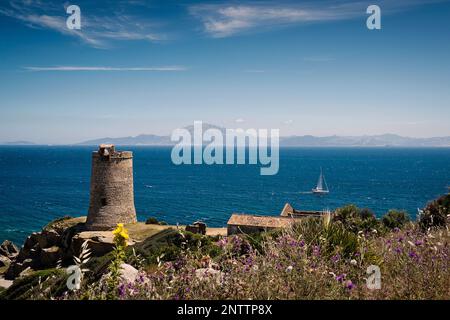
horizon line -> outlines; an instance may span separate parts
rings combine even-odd
[[[141,133],[143,134],[125,136],[109,137],[94,138],[71,143],[67,142],[59,143],[37,143],[30,140],[1,141],[0,146],[63,146],[98,145],[94,143],[90,144],[91,141],[96,140],[118,139],[127,138],[133,139],[142,136],[153,136],[161,138],[171,138],[170,134],[163,135],[148,133],[149,134]],[[279,139],[312,137],[315,138],[330,138],[334,137],[343,138],[356,138],[371,137],[394,136],[401,138],[420,140],[429,139],[450,139],[450,135],[422,137],[405,136],[393,133],[385,133],[383,134],[344,135],[339,135],[337,134],[320,136],[311,134],[279,136]],[[129,145],[136,146],[171,146],[177,143],[175,142],[168,144],[122,144],[125,146]],[[376,145],[369,146],[359,145],[334,145],[337,147],[379,147]],[[395,145],[380,145],[380,147],[386,146],[389,147],[398,147]],[[326,146],[316,146],[312,145],[312,147],[332,147],[333,145]],[[417,146],[420,147],[435,147],[433,146]],[[434,146],[437,147],[450,147],[450,146]]]

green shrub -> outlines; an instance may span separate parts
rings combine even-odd
[[[281,230],[273,230],[259,233],[247,234],[245,237],[248,242],[249,242],[253,249],[257,250],[258,252],[262,252],[264,242],[268,240],[269,239],[275,239],[281,235],[282,234]]]
[[[385,215],[384,215],[382,219],[382,223],[386,228],[390,229],[401,228],[407,223],[410,221],[408,214],[404,211],[393,210],[389,210],[389,212]]]
[[[154,217],[151,217],[147,219],[145,223],[147,224],[158,225],[168,225],[168,223],[164,221],[158,221],[158,219]]]
[[[326,240],[325,246],[325,250],[328,255],[331,255],[335,253],[339,253],[342,256],[347,258],[351,257],[358,251],[359,245],[358,238],[356,234],[347,230],[342,224],[338,223],[332,223],[324,232],[324,236]]]
[[[214,258],[220,256],[223,252],[223,251],[219,246],[214,244],[210,244],[201,249],[204,253],[212,258]]]
[[[423,211],[419,218],[419,226],[424,230],[435,227],[441,227],[446,226],[448,220],[448,216],[450,213],[450,194],[447,194],[428,204],[426,208]]]
[[[335,221],[329,224],[327,228],[325,227],[322,219],[318,218],[307,218],[294,225],[293,234],[300,236],[310,248],[320,245],[324,254],[328,256],[331,256],[337,253],[344,257],[351,257],[358,249],[358,237],[355,233],[347,229],[341,221]]]
[[[87,282],[98,281],[102,276],[102,275],[106,273],[109,265],[110,264],[112,259],[113,259],[113,254],[114,253],[110,252],[109,253],[101,257],[93,257],[87,262],[86,267],[89,271],[87,272],[85,276],[87,280]]]
[[[164,254],[162,261],[173,261],[178,259],[183,254],[183,250],[189,250],[192,252],[200,251],[211,256],[216,256],[220,251],[213,242],[215,238],[185,231],[181,232],[173,229],[168,229],[162,231],[147,239],[135,245],[134,248],[136,254],[145,259],[145,263],[149,265],[156,263],[158,257]],[[127,254],[131,254],[131,248],[127,248],[130,252]]]
[[[293,226],[293,231],[295,234],[302,235],[304,241],[308,244],[318,244],[324,229],[323,224],[321,219],[309,217],[301,220]]]
[[[364,208],[365,209],[360,209],[354,205],[348,205],[343,207],[336,210],[332,220],[338,221],[348,230],[352,232],[356,233],[360,231],[369,231],[379,228],[379,222],[376,218],[374,214],[371,210]]]
[[[157,224],[155,225],[159,224],[159,222],[155,217],[151,217],[147,219],[145,223],[148,224]]]

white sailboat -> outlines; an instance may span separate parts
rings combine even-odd
[[[316,194],[328,194],[329,192],[329,191],[325,178],[323,174],[322,167],[321,170],[320,174],[316,188],[312,189],[312,192]]]

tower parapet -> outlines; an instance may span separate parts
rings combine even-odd
[[[94,151],[92,155],[92,165],[90,195],[90,203],[86,226],[87,230],[108,230],[112,229],[119,223],[133,223],[137,221],[134,203],[133,174],[133,154],[129,151],[116,151],[114,145],[101,144],[98,151]]]

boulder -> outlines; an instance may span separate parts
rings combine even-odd
[[[11,261],[8,257],[2,256],[0,256],[0,268],[2,267],[9,266],[11,262]]]
[[[0,277],[0,287],[3,288],[7,289],[8,288],[13,284],[13,281],[9,280],[6,280],[2,277]]]
[[[56,245],[60,245],[61,239],[61,235],[56,232],[57,231],[51,230],[45,230],[41,232],[35,232],[30,235],[25,241],[24,246],[25,249],[29,249],[37,247],[44,248],[48,248]]]
[[[10,265],[4,276],[6,280],[13,280],[17,277],[25,270],[32,267],[33,261],[32,259],[25,259],[24,261],[20,262],[15,262]]]
[[[38,246],[42,248],[47,248],[55,246],[59,246],[61,241],[61,235],[59,234],[55,231],[51,230],[52,231],[43,231],[37,234],[36,242],[40,245]]]
[[[3,256],[8,258],[11,259],[15,258],[18,255],[19,251],[17,247],[11,241],[7,240],[5,240],[0,246],[0,256]]]
[[[71,246],[71,250],[75,256],[79,255],[81,249],[81,245],[86,241],[88,241],[88,247],[91,251],[91,256],[95,257],[99,257],[104,255],[110,252],[114,249],[113,237],[112,232],[108,231],[86,231],[75,235],[72,239]]]
[[[27,259],[37,259],[41,250],[41,249],[38,244],[39,243],[35,243],[35,245],[31,247],[25,247],[27,246],[22,247],[18,255],[15,260],[15,262],[21,262]]]
[[[128,264],[123,263],[121,266],[120,277],[123,282],[129,283],[134,282],[137,278],[139,271],[132,266]]]
[[[77,257],[80,252],[81,245],[86,241],[88,241],[88,247],[91,251],[91,256],[96,257],[100,257],[112,251],[114,247],[113,235],[111,231],[85,231],[77,234],[72,238],[71,250]],[[135,243],[129,239],[128,245],[132,245]]]
[[[212,268],[200,268],[196,270],[195,271],[195,276],[200,280],[204,280],[211,279],[215,280],[217,284],[220,284],[223,279],[224,274],[220,271]]]
[[[61,258],[61,249],[57,246],[53,246],[49,248],[45,248],[40,251],[39,262],[39,268],[42,269],[54,267]]]
[[[125,284],[134,282],[138,277],[139,271],[132,266],[128,264],[122,263],[120,266],[120,274],[119,276],[121,281]],[[110,272],[102,275],[102,280],[101,278],[100,282],[105,281],[108,277],[112,276]]]
[[[24,243],[23,248],[26,249],[30,249],[34,247],[37,243],[37,234],[38,233],[34,232],[32,234],[27,237]]]

